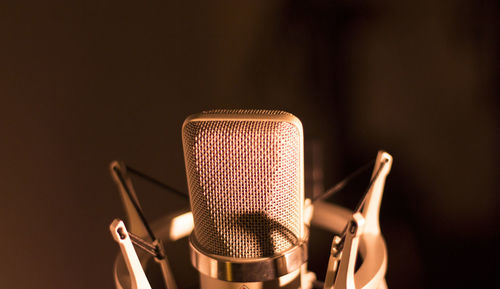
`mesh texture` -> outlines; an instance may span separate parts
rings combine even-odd
[[[191,205],[194,221],[194,232],[195,240],[200,247],[212,254],[238,258],[249,258],[268,257],[287,250],[297,243],[301,224],[300,208],[301,196],[300,169],[301,159],[300,142],[301,135],[299,129],[293,124],[282,121],[258,120],[208,120],[186,122],[183,131],[183,142]],[[232,111],[220,110],[207,113],[239,113],[270,114],[270,111]]]

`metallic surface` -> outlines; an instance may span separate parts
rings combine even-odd
[[[234,258],[256,258],[269,257],[286,251],[299,244],[303,238],[303,223],[302,208],[304,200],[303,185],[303,136],[301,123],[294,115],[280,111],[254,110],[216,110],[190,116],[184,123],[182,132],[186,170],[192,211],[194,220],[194,236],[197,246],[205,253]]]
[[[196,241],[191,239],[190,245],[191,257],[191,261],[194,267],[201,273],[215,279],[233,282],[253,282],[273,280],[298,270],[307,260],[307,242],[303,242],[289,250],[279,255],[271,257],[251,259],[234,258],[212,255],[208,255],[201,251],[196,245]]]
[[[386,244],[381,234],[365,233],[360,236],[359,243],[359,252],[362,261],[354,275],[354,284],[356,284],[356,288],[365,289],[381,289],[386,287],[384,278],[387,270],[388,257]],[[314,204],[314,213],[311,225],[322,228],[328,231],[337,233],[338,234],[342,232],[346,223],[351,217],[353,212],[343,207],[330,203],[320,201]]]
[[[354,276],[356,287],[366,289],[380,289],[385,288],[384,276],[387,270],[387,247],[383,238],[380,234],[364,234],[360,237],[359,244],[359,252],[362,261]],[[339,234],[343,230],[346,223],[352,214],[352,211],[334,204],[319,201],[314,204],[314,214],[311,225],[322,228],[328,231]],[[166,216],[154,222],[152,226],[160,239],[173,241],[178,239],[171,239],[172,234],[171,229],[173,229],[176,218],[185,216],[184,212],[170,216]],[[130,277],[125,263],[121,254],[118,254],[115,261],[113,274],[115,282],[115,287],[119,289],[130,289]],[[146,264],[152,257],[140,249],[137,254],[142,264]],[[179,237],[185,237],[189,230],[188,228],[185,233]],[[180,280],[181,284],[188,280]]]

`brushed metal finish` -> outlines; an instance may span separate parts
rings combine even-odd
[[[201,273],[215,279],[233,282],[248,282],[267,281],[275,279],[293,272],[297,270],[306,262],[308,257],[307,252],[307,242],[303,242],[293,247],[289,250],[279,255],[271,257],[250,259],[234,258],[229,257],[205,254],[197,247],[196,240],[193,240],[193,235],[191,235],[190,249],[191,255],[191,261],[194,267]]]

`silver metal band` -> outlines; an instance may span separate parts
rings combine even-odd
[[[246,259],[238,258],[233,258],[222,256],[202,253],[200,249],[198,248],[193,234],[190,235],[190,251],[192,265],[201,273],[210,277],[225,281],[240,282],[253,282],[270,280],[278,278],[299,269],[301,265],[305,263],[308,257],[307,252],[307,241],[304,241],[279,255],[265,258]]]

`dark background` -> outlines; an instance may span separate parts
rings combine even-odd
[[[0,3],[0,231],[0,284],[1,288],[113,288],[112,265],[118,250],[107,229],[113,218],[124,216],[119,197],[107,169],[111,159],[122,160],[182,190],[186,190],[180,131],[185,116],[211,108],[265,108],[289,110],[303,121],[307,142],[320,141],[324,146],[325,187],[329,187],[356,168],[375,157],[377,150],[383,148],[394,156],[393,169],[388,179],[381,212],[381,226],[389,248],[388,288],[481,288],[498,275],[498,171],[499,15],[498,1],[395,1],[242,1],[185,3],[170,1],[32,1],[9,1]],[[138,181],[137,190],[151,219],[186,206],[187,202]],[[340,203],[359,198],[362,192],[344,192],[337,198]]]

